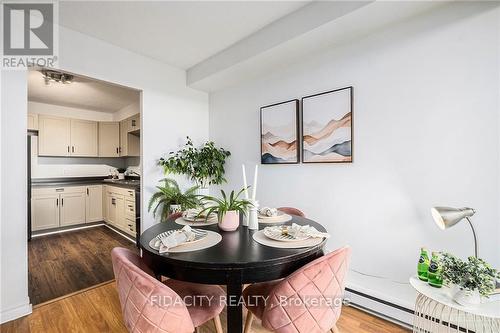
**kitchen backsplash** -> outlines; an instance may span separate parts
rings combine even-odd
[[[136,157],[110,158],[86,158],[64,157],[39,157],[37,153],[37,137],[32,137],[31,154],[31,177],[35,179],[38,178],[52,178],[75,177],[85,177],[108,176],[111,170],[119,168],[129,169],[140,173],[140,158]]]

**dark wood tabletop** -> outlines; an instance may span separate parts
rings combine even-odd
[[[149,242],[160,233],[174,229],[179,229],[184,227],[172,221],[154,225],[143,232],[140,238],[140,244],[143,251],[143,258],[157,276],[164,276],[175,279],[195,283],[227,285],[227,291],[228,297],[241,297],[243,284],[270,281],[286,277],[293,272],[311,261],[323,255],[323,250],[326,240],[315,246],[306,248],[285,249],[265,246],[254,241],[252,236],[254,231],[240,225],[236,231],[225,232],[220,230],[216,224],[197,228],[219,232],[222,236],[222,240],[216,245],[206,249],[190,252],[161,254],[149,246]],[[242,332],[242,307],[238,306],[228,306],[228,332],[237,333]],[[301,225],[308,224],[325,233],[325,227],[311,220],[293,215],[292,220],[284,224],[289,226],[293,223]],[[259,224],[259,229],[262,229],[270,224]]]

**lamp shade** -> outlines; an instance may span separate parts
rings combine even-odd
[[[454,225],[463,219],[467,217],[471,217],[475,214],[475,210],[471,208],[466,208],[438,207],[433,207],[431,210],[432,215],[435,222],[440,229],[444,230]]]

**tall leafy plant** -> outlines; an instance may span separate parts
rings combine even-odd
[[[227,181],[224,177],[225,170],[224,165],[226,160],[232,153],[222,148],[217,148],[213,141],[206,142],[202,147],[195,147],[190,137],[187,137],[187,141],[184,147],[175,152],[170,152],[168,156],[160,159],[159,163],[163,168],[165,173],[182,174],[187,175],[189,179],[199,186],[205,188],[212,184],[219,185]]]
[[[150,198],[148,206],[148,211],[152,210],[154,218],[155,216],[160,215],[161,220],[165,222],[170,212],[170,205],[181,205],[182,210],[199,207],[200,203],[199,197],[196,193],[199,187],[195,185],[184,192],[182,192],[177,182],[172,179],[165,178],[161,180],[163,186],[157,186],[158,192],[154,193],[152,197]]]

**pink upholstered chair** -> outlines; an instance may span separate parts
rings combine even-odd
[[[305,217],[305,214],[300,210],[296,208],[290,207],[279,207],[278,210],[282,211],[287,214],[292,215],[303,217]]]
[[[176,212],[178,213],[173,213],[169,215],[168,214],[167,220],[171,220],[175,221],[177,218],[182,217],[182,212]]]
[[[262,320],[262,327],[277,333],[319,333],[331,331],[338,332],[336,323],[340,316],[344,289],[344,279],[348,269],[351,251],[349,247],[343,247],[316,260],[304,266],[283,280],[254,284],[245,289],[243,293],[245,302],[248,312],[244,332],[249,333],[254,316]]]
[[[219,315],[224,305],[217,301],[225,294],[221,287],[188,283],[170,279],[163,283],[155,279],[149,268],[144,264],[139,256],[125,248],[114,248],[111,253],[114,272],[125,324],[129,332],[138,333],[156,332],[161,333],[192,333],[195,329],[213,318],[217,333],[223,333]],[[191,298],[199,301],[187,306],[181,301],[185,296],[197,296]]]

